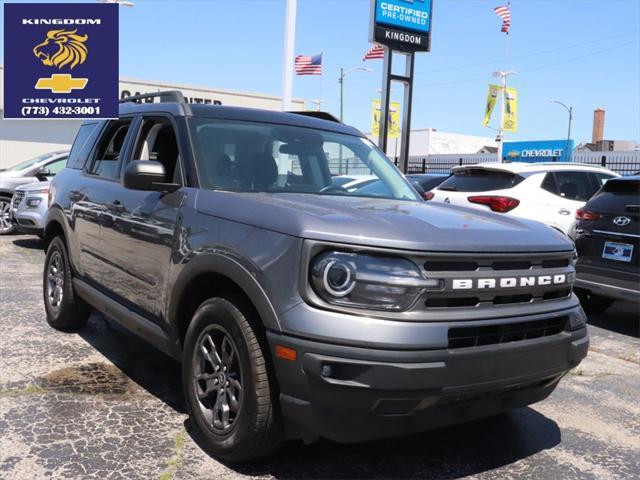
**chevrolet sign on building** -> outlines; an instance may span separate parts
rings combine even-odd
[[[26,124],[21,120],[12,120],[4,119],[3,76],[3,67],[0,65],[0,168],[6,168],[35,156],[52,151],[69,148],[74,139],[82,120],[58,119],[54,121],[32,119]],[[281,97],[259,93],[224,90],[209,87],[124,78],[120,78],[117,92],[118,98],[147,93],[170,90],[180,90],[188,102],[200,104],[226,105],[273,110],[281,110]],[[293,99],[293,110],[305,110],[305,102],[300,99]]]
[[[513,162],[562,162],[569,161],[567,154],[567,139],[561,140],[526,141],[518,142],[505,142],[504,147],[504,155],[507,160]],[[573,150],[573,140],[569,144],[569,150]]]

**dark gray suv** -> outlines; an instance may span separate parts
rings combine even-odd
[[[561,234],[541,224],[472,209],[426,203],[381,152],[359,132],[322,114],[273,112],[230,107],[186,104],[177,91],[131,98],[121,104],[119,120],[84,122],[77,136],[66,168],[53,179],[45,239],[44,298],[48,321],[56,329],[75,329],[85,324],[91,306],[182,362],[184,393],[201,446],[229,462],[264,456],[289,437],[311,441],[319,436],[340,442],[353,442],[420,431],[522,407],[548,397],[564,375],[587,355],[588,342],[584,313],[571,289],[575,274],[573,245]],[[350,192],[330,181],[349,162],[351,172],[376,176],[385,187],[368,193]]]

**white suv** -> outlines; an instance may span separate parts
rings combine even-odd
[[[577,211],[608,179],[620,176],[616,173],[602,167],[572,163],[489,163],[470,166],[453,167],[453,175],[433,190],[432,201],[481,208],[539,221],[562,231],[568,235]]]

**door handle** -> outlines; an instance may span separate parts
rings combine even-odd
[[[571,213],[571,211],[563,208],[558,210],[558,213],[562,215],[570,215]]]

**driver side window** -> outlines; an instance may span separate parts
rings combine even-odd
[[[134,150],[133,159],[138,160],[155,161],[160,163],[164,166],[166,177],[165,182],[182,183],[181,172],[178,164],[179,156],[179,151],[177,143],[177,139],[174,128],[170,121],[164,118],[145,118],[143,122],[142,129]]]
[[[102,134],[95,153],[93,162],[89,170],[91,175],[112,179],[116,179],[119,177],[122,151],[127,134],[131,124],[131,119],[112,121]]]

